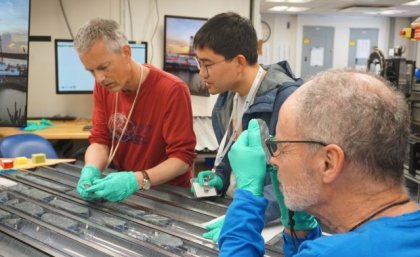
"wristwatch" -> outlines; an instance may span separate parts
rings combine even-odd
[[[139,171],[142,173],[143,177],[143,184],[140,189],[141,190],[149,190],[151,186],[151,183],[148,175],[146,171],[144,170]]]

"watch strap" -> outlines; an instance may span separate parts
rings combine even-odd
[[[146,190],[150,189],[151,185],[150,179],[147,172],[144,170],[140,170],[141,174],[142,172],[143,178],[143,184],[141,188],[139,189],[142,190]]]
[[[139,171],[142,173],[144,179],[146,179],[150,181],[150,179],[146,171],[144,170]]]

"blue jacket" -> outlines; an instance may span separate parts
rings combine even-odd
[[[243,117],[242,122],[242,129],[246,130],[251,119],[258,118],[265,121],[269,129],[270,135],[275,135],[275,129],[277,122],[279,109],[287,97],[297,89],[303,82],[303,80],[294,76],[287,61],[283,61],[278,63],[263,67],[267,71],[257,92],[254,102],[246,112]],[[220,143],[226,131],[233,106],[233,100],[235,93],[228,91],[220,94],[215,104],[212,114],[212,123],[215,134],[218,141]],[[223,188],[220,193],[224,196],[230,184],[231,167],[227,155],[226,155],[220,165],[216,168],[216,174],[220,176],[223,181]],[[265,184],[270,184],[268,175]]]
[[[327,257],[331,256],[350,257],[391,257],[395,256],[410,257],[420,257],[420,211],[413,212],[393,217],[383,217],[369,221],[353,231],[329,236],[321,236],[319,226],[310,232],[305,238],[300,238],[300,245],[298,249],[295,249],[290,236],[285,233],[283,234],[284,242],[283,249],[285,257]],[[261,235],[261,232],[264,226],[264,210],[267,204],[267,200],[262,197],[256,197],[251,192],[238,188],[235,192],[235,197],[228,209],[219,239],[219,256],[239,257],[246,256],[263,256],[265,252],[264,247],[264,241]]]

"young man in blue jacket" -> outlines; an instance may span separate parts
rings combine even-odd
[[[204,81],[207,89],[212,94],[219,94],[212,113],[212,121],[214,132],[220,145],[213,170],[201,171],[196,178],[202,187],[205,182],[210,186],[214,186],[220,195],[232,197],[236,186],[235,178],[231,172],[231,168],[226,154],[243,129],[247,129],[247,125],[251,119],[258,118],[265,121],[269,129],[270,133],[274,134],[279,109],[287,97],[304,82],[300,79],[295,77],[286,61],[264,67],[260,66],[257,61],[258,56],[257,49],[257,38],[255,30],[251,22],[237,14],[229,12],[216,15],[207,21],[195,35],[193,43],[200,69],[200,75]],[[269,176],[267,176],[265,184],[267,185],[265,192],[266,197],[271,200],[266,212],[266,220],[269,221],[279,217],[279,212],[272,188]],[[223,220],[209,225],[209,232],[204,234],[204,237],[217,241]]]
[[[266,140],[271,157],[273,183],[281,186],[275,186],[280,206],[296,211],[305,210],[317,217],[321,222],[338,233],[331,236],[321,236],[319,227],[294,235],[290,229],[284,231],[284,256],[315,257],[331,256],[350,257],[376,256],[387,257],[396,256],[413,257],[420,256],[420,207],[409,198],[404,186],[404,163],[408,142],[410,116],[404,96],[386,82],[369,74],[352,70],[333,70],[318,75],[295,91],[285,102],[280,111],[275,137]],[[267,202],[262,196],[267,163],[258,123],[252,119],[247,131],[243,132],[229,153],[229,159],[237,180],[237,190],[227,213],[219,242],[220,256],[264,256],[264,243],[260,234],[264,224],[264,212]],[[301,221],[297,219],[288,224],[298,226]]]

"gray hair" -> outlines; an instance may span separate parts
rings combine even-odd
[[[346,160],[360,168],[372,177],[379,181],[387,181],[394,183],[401,184],[403,180],[403,164],[406,157],[408,142],[410,120],[408,106],[403,95],[382,78],[360,71],[346,69],[342,70],[331,70],[318,74],[300,88],[295,107],[297,111],[296,123],[298,132],[306,139],[316,140],[339,145],[345,153]]]
[[[79,53],[88,51],[97,40],[102,39],[106,41],[108,49],[115,52],[120,53],[123,46],[128,44],[128,40],[121,30],[119,25],[116,21],[99,18],[95,18],[90,20],[78,30],[77,34],[74,41],[75,47]]]

